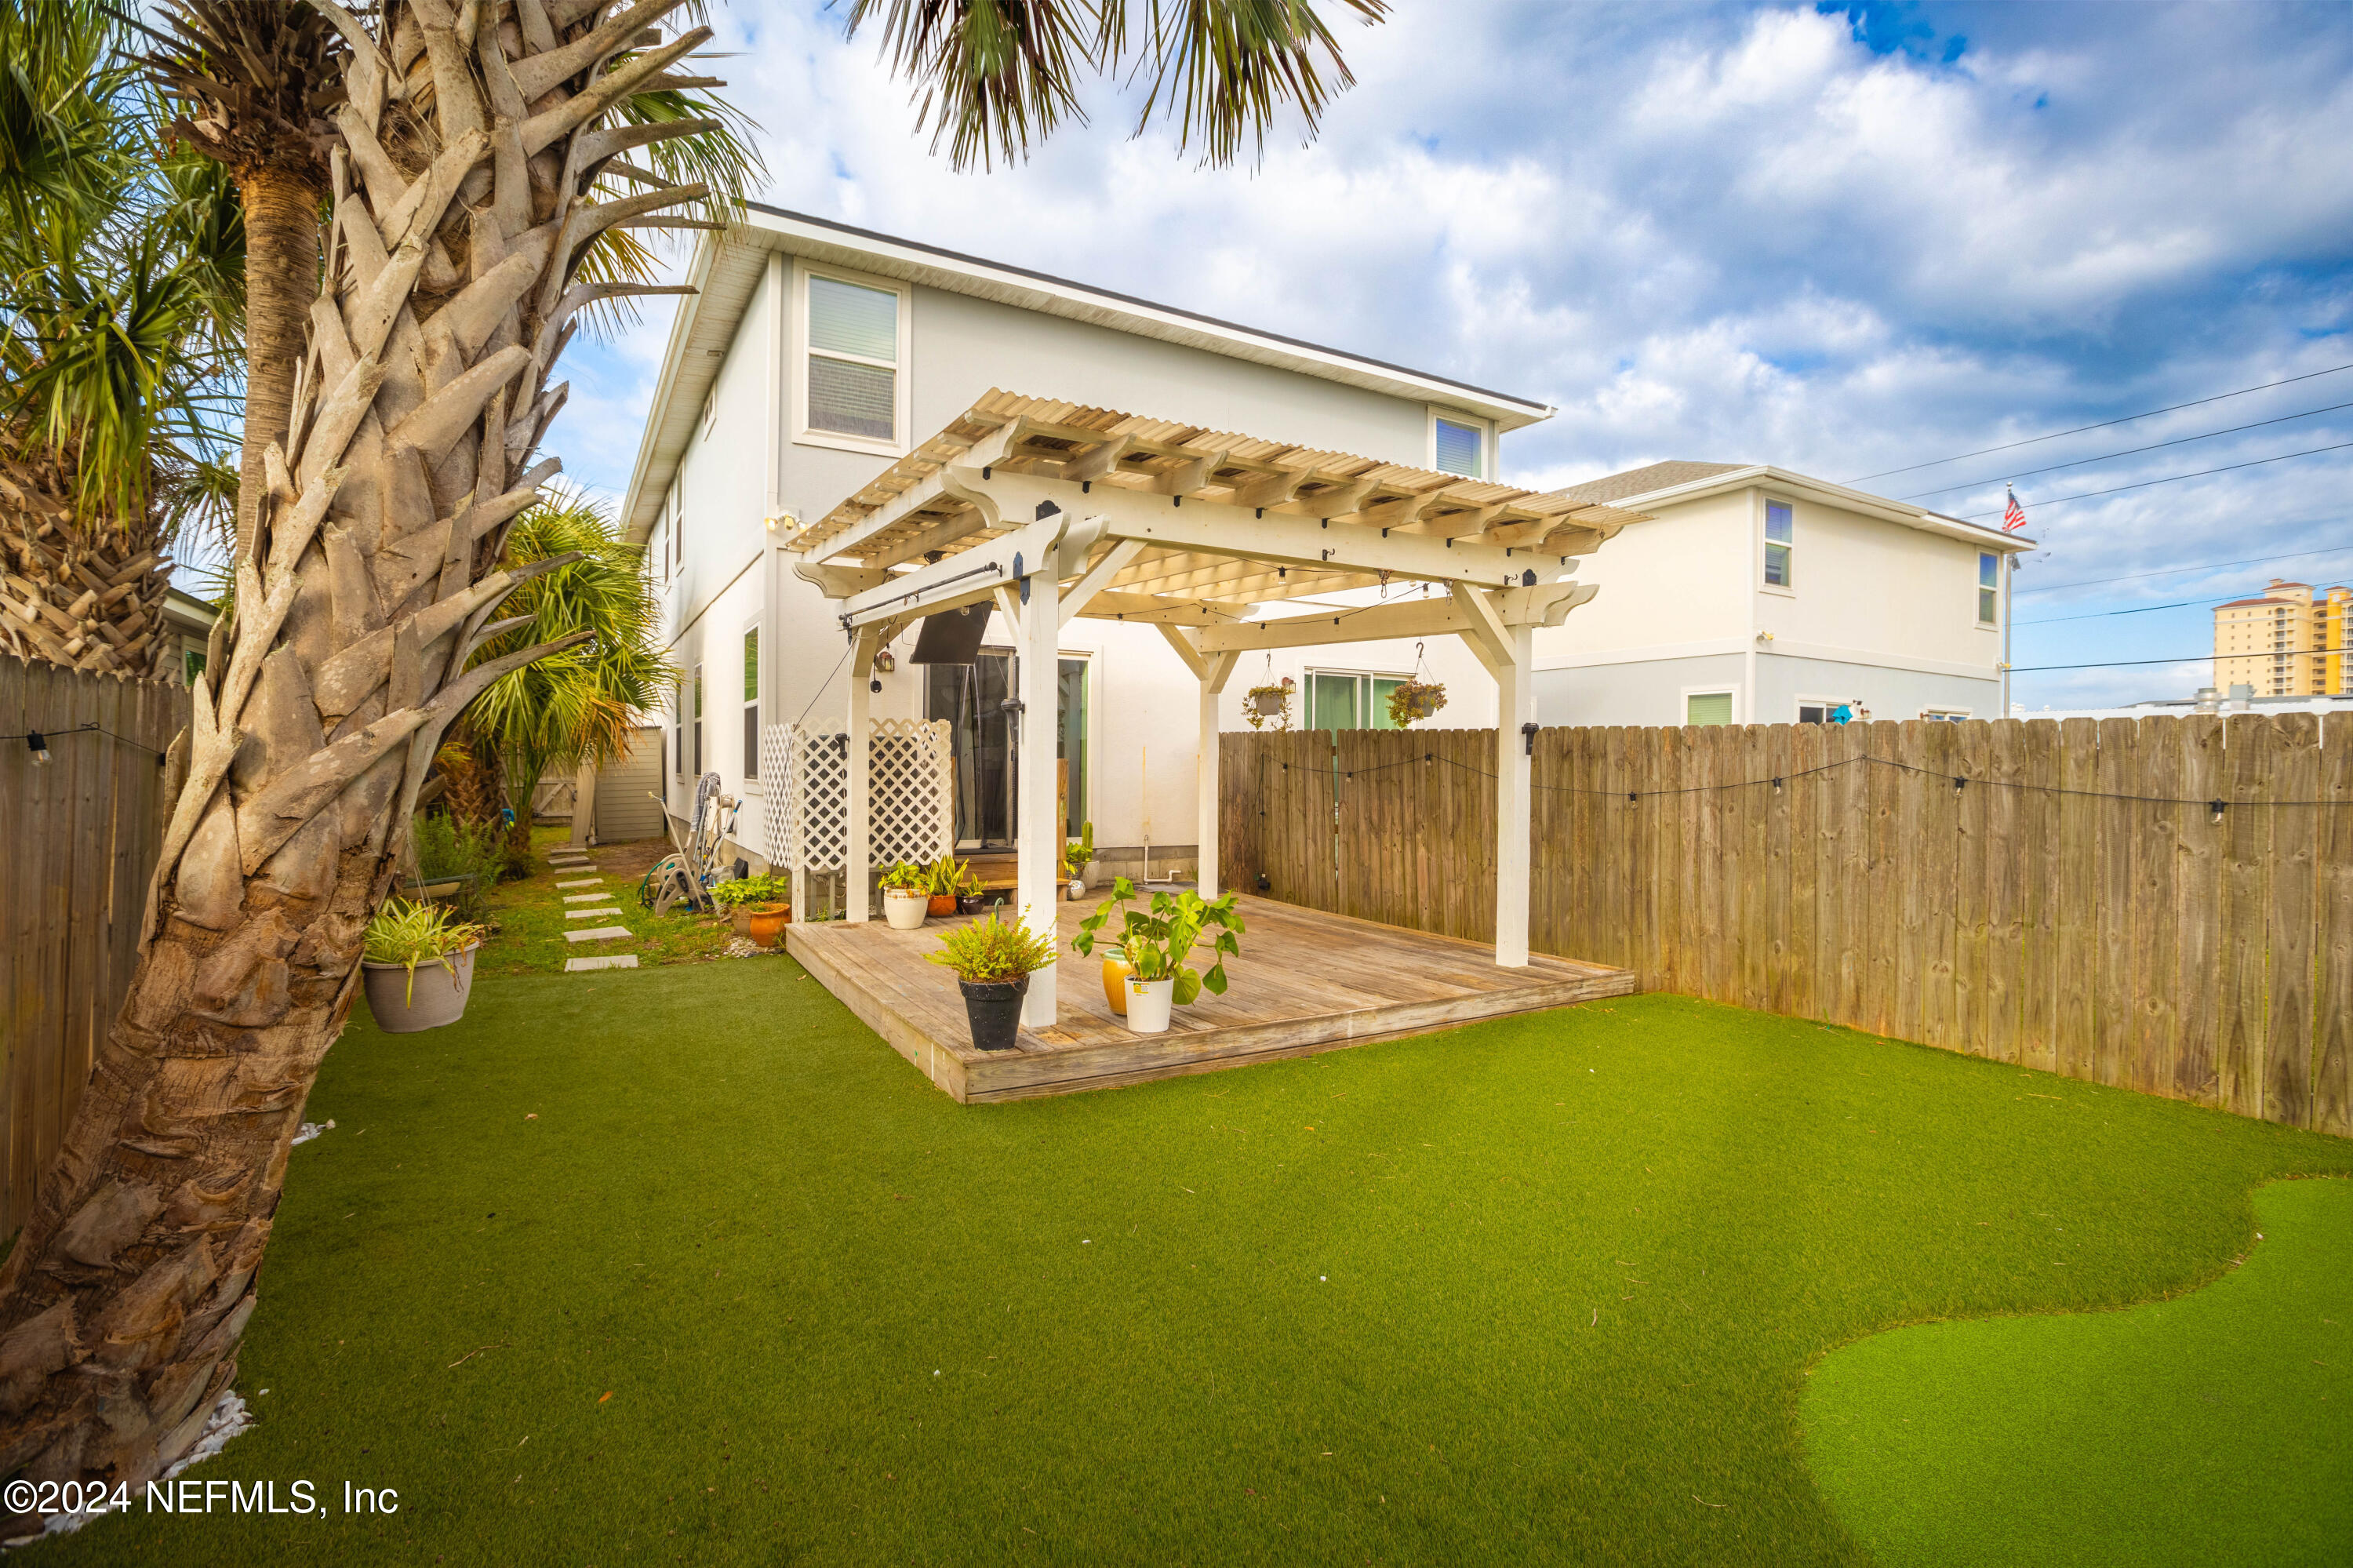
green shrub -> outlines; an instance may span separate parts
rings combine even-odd
[[[924,956],[929,961],[952,969],[961,980],[976,983],[1002,983],[1014,981],[1056,961],[1053,941],[1032,932],[1022,922],[1004,923],[994,914],[944,932],[939,948]]]
[[[420,815],[415,822],[415,841],[422,880],[428,882],[458,876],[476,876],[484,886],[498,879],[509,858],[502,832],[497,827],[463,822],[446,813]]]
[[[712,901],[723,909],[731,909],[740,905],[755,904],[788,904],[791,896],[789,877],[771,874],[735,879],[718,884],[711,889]]]

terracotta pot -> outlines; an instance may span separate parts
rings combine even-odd
[[[1105,948],[1102,968],[1102,976],[1109,1008],[1114,1016],[1126,1017],[1127,1008],[1124,980],[1134,972],[1122,950],[1116,948]]]
[[[477,943],[448,956],[447,961],[425,960],[416,967],[412,987],[410,968],[405,964],[364,962],[364,983],[371,1010],[380,1028],[388,1033],[410,1033],[445,1025],[459,1020],[466,1007],[473,974]]]
[[[957,899],[954,894],[934,894],[930,895],[928,902],[928,914],[932,916],[952,916],[957,913]]]
[[[1173,1000],[1174,978],[1144,981],[1130,975],[1125,980],[1128,1027],[1136,1033],[1164,1033],[1169,1027]]]
[[[772,904],[745,906],[747,933],[751,940],[760,947],[770,948],[781,946],[784,929],[791,918],[789,905]]]
[[[923,925],[929,912],[929,895],[927,890],[892,887],[883,889],[883,901],[886,921],[891,928],[898,930],[915,930]]]

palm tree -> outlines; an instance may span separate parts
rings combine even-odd
[[[0,12],[0,527],[8,569],[0,583],[0,644],[19,654],[95,671],[145,675],[164,646],[159,609],[171,566],[166,555],[185,527],[215,519],[226,471],[216,459],[227,392],[225,346],[237,325],[243,232],[221,181],[192,160],[166,155],[147,132],[144,98],[133,74],[111,56],[117,25],[90,0],[32,0]]]
[[[568,493],[534,508],[519,521],[507,543],[506,566],[522,569],[545,558],[568,557],[570,563],[525,582],[505,607],[525,623],[483,646],[477,661],[500,659],[517,649],[586,631],[590,642],[512,671],[487,688],[462,721],[468,739],[498,759],[507,798],[515,810],[510,850],[528,853],[531,795],[542,777],[614,760],[627,752],[638,714],[655,706],[677,673],[657,646],[660,609],[638,546],[628,544],[608,510],[581,493]]]
[[[474,701],[508,673],[594,641],[585,629],[545,637],[500,608],[518,588],[582,558],[571,550],[508,566],[511,534],[558,466],[537,452],[565,394],[552,374],[585,309],[653,286],[582,276],[598,237],[708,196],[707,182],[668,183],[686,139],[726,131],[719,116],[677,117],[668,97],[715,83],[666,74],[710,38],[707,26],[649,37],[681,0],[385,1],[364,23],[329,0],[315,0],[345,42],[333,218],[283,438],[263,450],[264,493],[235,566],[234,625],[195,690],[185,787],[164,837],[136,973],[34,1211],[0,1270],[0,1473],[138,1486],[187,1449],[232,1377],[294,1133],[319,1064],[353,1004],[364,927],[388,891],[417,795],[443,737]],[[959,145],[1017,151],[1068,111],[1072,69],[1148,65],[1155,74],[1145,112],[1177,113],[1214,160],[1264,132],[1278,100],[1314,112],[1325,96],[1313,57],[1338,54],[1302,0],[1193,0],[1180,12],[1155,7],[1145,48],[1130,50],[1121,5],[1088,8],[1093,30],[1058,34],[1067,12],[1043,0],[908,0],[887,10],[902,68],[930,90],[942,127],[976,127]],[[623,158],[642,147],[656,167],[631,172]],[[649,188],[607,196],[614,176]],[[1343,0],[1369,17],[1377,0]]]

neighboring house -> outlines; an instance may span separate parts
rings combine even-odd
[[[1575,485],[1559,494],[1647,514],[1651,520],[1629,525],[1580,567],[1579,578],[1601,588],[1594,601],[1536,638],[1538,711],[1543,724],[1564,726],[1821,722],[1843,704],[1878,719],[1999,717],[2005,710],[2010,561],[2032,541],[1772,466],[1671,461]]]
[[[781,545],[997,387],[1486,480],[1496,476],[1499,437],[1550,415],[1545,405],[934,248],[757,206],[696,259],[663,364],[623,514],[632,539],[643,541],[666,608],[668,649],[687,677],[669,715],[662,774],[673,814],[690,811],[695,778],[712,770],[740,801],[734,843],[758,858],[758,728],[780,721],[839,729],[846,709],[848,646],[830,599],[793,572],[797,556]],[[1116,869],[1185,870],[1196,839],[1198,683],[1155,628],[1079,618],[1061,635],[1061,748],[1071,832],[1092,821],[1102,864]],[[1013,821],[1003,709],[1010,650],[993,626],[972,664],[913,665],[912,631],[891,645],[871,706],[875,718],[945,719],[955,727],[959,846],[967,852],[1008,847]],[[1222,694],[1222,728],[1243,728],[1242,693],[1272,672],[1309,677],[1320,718],[1330,723],[1373,706],[1374,680],[1414,672],[1417,644],[1406,640],[1250,659]],[[1446,723],[1493,724],[1494,683],[1453,636],[1430,640],[1419,662],[1454,695]]]
[[[218,615],[214,607],[174,587],[167,587],[162,609],[165,648],[158,660],[156,676],[168,683],[189,685],[204,669],[209,635]]]

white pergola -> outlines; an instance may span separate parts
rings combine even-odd
[[[1533,630],[1556,624],[1597,590],[1573,582],[1573,561],[1642,514],[1426,470],[1063,402],[994,391],[863,488],[783,542],[802,556],[796,571],[834,599],[851,649],[848,733],[868,733],[869,672],[877,651],[913,620],[970,604],[993,603],[1014,638],[1018,756],[1051,758],[1056,742],[1059,631],[1078,616],[1155,625],[1199,683],[1198,885],[1204,898],[1219,894],[1217,701],[1242,653],[1264,649],[1457,634],[1498,681],[1496,962],[1527,964]],[[1019,906],[1031,928],[1054,940],[1060,843],[1053,768],[1019,768],[1015,817]],[[849,747],[848,919],[868,918],[863,882],[871,839],[867,750]],[[1417,581],[1444,588],[1445,595],[1331,613],[1249,619],[1262,604]],[[1057,992],[1050,969],[1033,977],[1022,1022],[1036,1028],[1054,1022]]]

